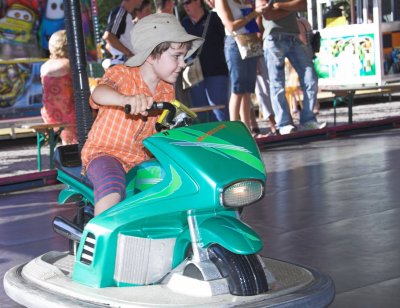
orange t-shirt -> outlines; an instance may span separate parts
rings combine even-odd
[[[82,158],[83,172],[93,159],[105,155],[113,156],[120,161],[123,167],[126,172],[139,163],[149,158],[149,156],[142,144],[143,139],[155,133],[155,124],[158,117],[159,113],[150,113],[148,117],[127,115],[122,107],[96,105],[99,111],[95,121],[93,124],[81,153]],[[161,80],[153,96],[141,76],[139,67],[128,67],[124,65],[117,65],[108,69],[103,77],[99,80],[98,84],[105,84],[124,95],[144,94],[148,96],[152,96],[155,102],[161,102],[174,100],[175,95],[174,86]],[[95,103],[91,100],[91,104]]]

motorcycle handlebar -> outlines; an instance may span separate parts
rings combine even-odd
[[[173,120],[175,116],[176,112],[176,107],[172,104],[168,102],[154,102],[153,105],[147,110],[167,110],[171,111],[167,114],[166,120],[168,123],[172,123],[174,122]],[[124,106],[124,110],[126,114],[130,114],[131,110],[131,105],[128,104]]]

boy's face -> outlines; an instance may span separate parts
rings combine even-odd
[[[188,50],[186,45],[181,43],[171,43],[171,47],[161,54],[160,57],[153,59],[153,69],[156,74],[160,79],[172,84],[176,82],[180,72],[182,71],[185,66],[184,58]]]

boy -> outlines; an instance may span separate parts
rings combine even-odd
[[[125,174],[136,165],[149,157],[142,145],[142,140],[156,132],[154,127],[158,114],[153,111],[147,112],[153,102],[171,101],[175,95],[173,86],[180,72],[185,66],[184,60],[192,55],[203,42],[201,38],[187,34],[176,18],[170,14],[160,13],[150,15],[140,20],[135,26],[131,34],[134,56],[127,60],[124,65],[117,65],[107,70],[104,76],[92,93],[92,99],[99,110],[97,117],[90,131],[82,152],[83,171],[93,183],[95,199],[95,216],[116,204],[125,198]],[[124,105],[131,105],[131,114],[127,115],[124,111]]]

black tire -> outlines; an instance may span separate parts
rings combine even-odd
[[[215,244],[209,248],[209,253],[210,259],[216,266],[223,277],[227,279],[231,295],[244,296],[250,296],[264,293],[268,291],[268,285],[265,273],[260,261],[256,254],[246,255],[240,255],[232,252],[219,245]]]

